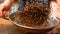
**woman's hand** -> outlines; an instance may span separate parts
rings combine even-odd
[[[60,19],[60,8],[58,4],[58,3],[52,1],[50,4],[51,9],[51,13],[56,17],[59,19]]]
[[[50,5],[51,9],[51,13],[60,20],[60,5],[59,7],[60,3],[60,0],[59,1],[57,0],[57,2],[51,1]],[[59,24],[54,28],[52,28],[54,29],[47,33],[50,34],[60,34],[60,24]]]
[[[12,0],[5,0],[5,2],[1,4],[0,5],[0,16],[5,17],[7,17],[9,14],[11,6],[13,2]]]
[[[4,4],[0,4],[0,16],[4,17],[3,16],[5,17],[9,15],[10,8],[11,7],[7,5],[3,3]]]

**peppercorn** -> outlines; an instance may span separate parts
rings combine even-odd
[[[40,3],[36,2],[31,2],[33,3],[28,3],[30,4],[26,3],[25,7],[23,7],[22,11],[18,12],[16,12],[13,19],[15,19],[12,21],[16,20],[17,22],[18,24],[18,22],[26,26],[35,27],[43,25],[43,23],[48,23],[47,19],[49,19],[49,16],[48,16],[50,12],[50,11],[41,5]]]

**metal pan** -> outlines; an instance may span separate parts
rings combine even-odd
[[[30,27],[22,25],[21,25],[16,22],[13,21],[12,18],[15,14],[17,12],[13,13],[12,13],[9,18],[10,21],[16,26],[20,29],[28,32],[46,32],[50,30],[59,24],[59,20],[55,17],[53,15],[49,15],[50,21],[49,25],[47,26],[49,27],[39,28]]]
[[[42,28],[30,27],[18,24],[18,23],[13,21],[12,18],[15,14],[17,12],[12,13],[11,13],[8,19],[17,27],[22,30],[25,31],[29,32],[33,32],[37,33],[40,32],[38,33],[42,32],[40,33],[50,31],[52,29],[59,24],[59,20],[53,15],[50,14],[49,16],[50,20],[49,25],[50,26]],[[21,10],[20,9],[23,5],[24,4],[21,5],[19,1],[19,6],[18,10]],[[18,12],[20,11],[16,11]],[[55,24],[55,25],[54,26],[54,24]],[[46,33],[44,33],[44,34],[45,34]]]

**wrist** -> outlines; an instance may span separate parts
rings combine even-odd
[[[13,4],[14,0],[5,0],[5,3],[4,1],[3,5],[8,6],[9,6],[9,7]]]
[[[5,0],[5,2],[14,2],[14,0]]]
[[[14,0],[5,0],[6,1],[3,3],[8,4],[10,5],[13,4]]]

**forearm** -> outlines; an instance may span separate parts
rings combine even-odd
[[[7,5],[12,5],[14,1],[15,0],[6,0],[3,2]]]
[[[5,2],[14,2],[14,0],[5,0]]]
[[[5,3],[6,3],[10,5],[14,4],[12,3],[17,3],[19,1],[17,0],[5,0],[4,4]]]

